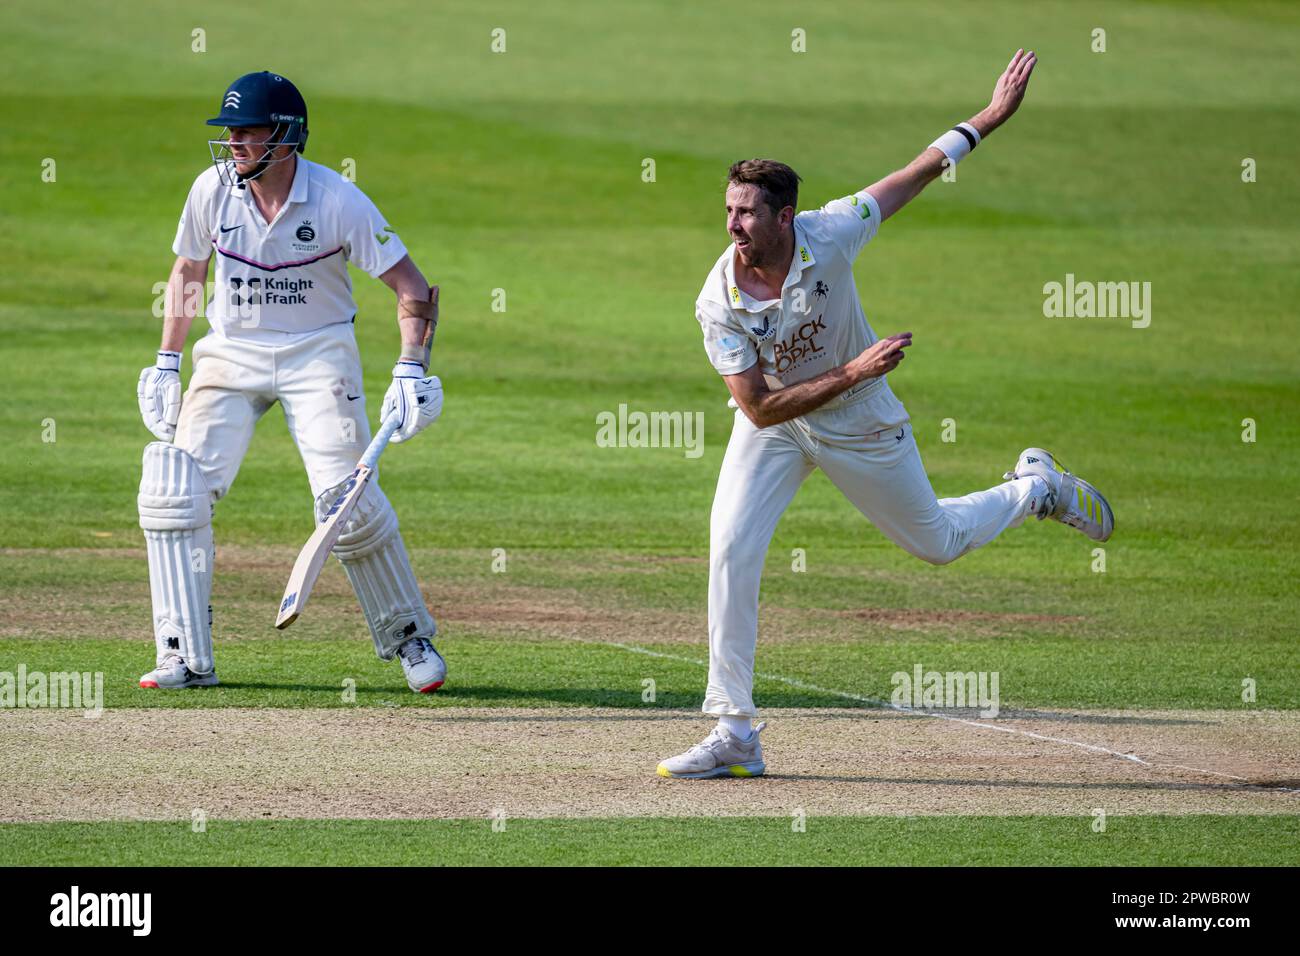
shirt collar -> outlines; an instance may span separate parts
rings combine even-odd
[[[812,247],[802,224],[796,217],[793,224],[794,232],[794,249],[790,267],[782,287],[783,292],[800,281],[803,271],[817,262]],[[766,306],[764,301],[754,299],[741,289],[736,281],[734,271],[735,251],[734,242],[729,250],[724,267],[724,278],[729,305],[733,308],[753,312],[762,311]]]
[[[306,161],[300,156],[295,156],[295,174],[288,201],[292,203],[304,203],[308,201],[309,181],[309,174]]]

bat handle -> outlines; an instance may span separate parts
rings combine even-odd
[[[380,456],[401,421],[398,411],[394,410],[383,422],[358,463],[358,469],[363,467],[373,470]]]

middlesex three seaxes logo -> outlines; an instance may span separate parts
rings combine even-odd
[[[304,220],[297,230],[295,234],[298,240],[305,243],[310,242],[315,238],[315,233],[310,220]]]
[[[240,105],[241,95],[237,90],[232,90],[227,93],[223,103],[223,109],[231,107],[238,109]]]

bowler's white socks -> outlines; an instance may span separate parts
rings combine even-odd
[[[752,734],[751,718],[747,716],[719,715],[719,725],[741,740],[748,740]]]

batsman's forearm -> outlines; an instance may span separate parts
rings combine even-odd
[[[193,321],[192,317],[181,315],[168,315],[164,320],[163,330],[159,350],[166,351],[183,352],[191,325]]]
[[[183,351],[193,321],[204,309],[206,297],[206,283],[208,264],[206,260],[188,260],[178,258],[169,276],[165,300],[163,329],[159,351]]]
[[[763,392],[760,398],[745,411],[757,427],[766,427],[804,415],[820,407],[844,391],[861,381],[862,377],[846,364],[832,369],[813,378],[782,389]]]
[[[392,289],[397,298],[397,319],[403,354],[409,349],[421,348],[431,319],[436,322],[436,317],[430,304],[432,291],[421,271],[408,254],[379,278]]]
[[[430,327],[432,316],[424,316],[419,313],[431,311],[427,308],[430,301],[428,285],[422,285],[418,288],[412,287],[410,291],[399,289],[398,325],[402,347],[422,347],[426,334]]]

